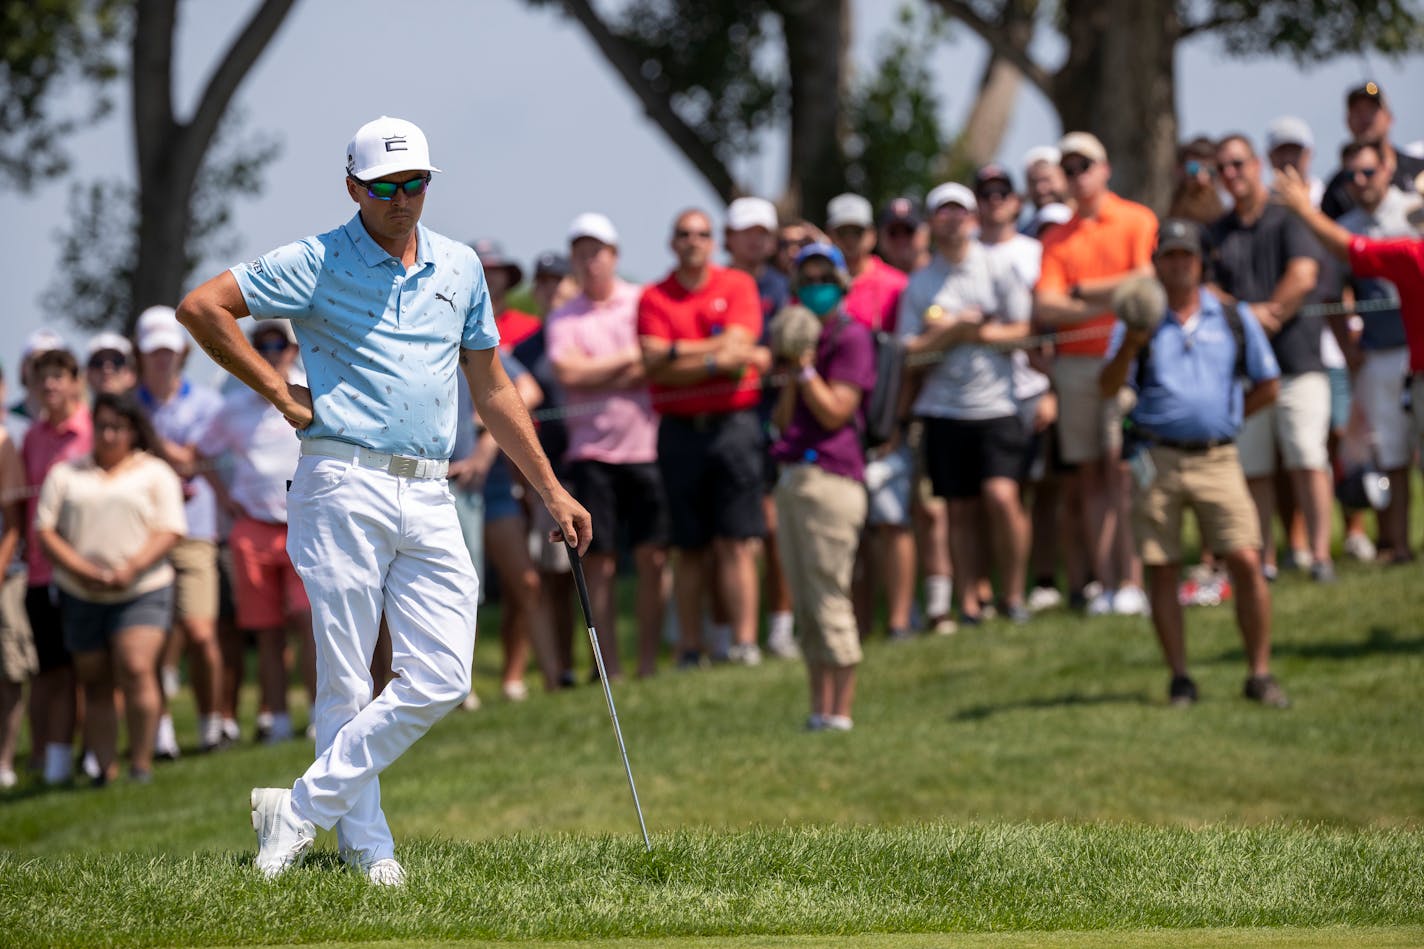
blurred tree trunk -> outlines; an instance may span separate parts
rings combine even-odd
[[[779,204],[789,215],[818,217],[830,199],[846,188],[844,140],[844,104],[849,78],[848,55],[852,31],[850,0],[782,0],[778,5],[782,18],[790,83],[790,137],[787,183]]]
[[[138,177],[137,257],[134,264],[130,310],[125,319],[124,330],[131,330],[139,312],[153,304],[176,305],[194,261],[190,258],[189,243],[195,185],[217,129],[239,85],[289,13],[295,0],[264,0],[217,63],[190,121],[178,121],[173,110],[173,58],[178,0],[137,0],[132,46],[131,88]]]

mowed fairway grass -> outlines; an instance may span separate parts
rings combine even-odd
[[[1048,613],[1022,628],[996,622],[952,636],[868,645],[853,733],[804,733],[804,671],[798,662],[676,673],[615,685],[615,696],[655,850],[645,854],[601,692],[590,685],[514,705],[496,699],[494,616],[486,616],[476,666],[485,708],[449,716],[382,778],[383,797],[411,883],[402,891],[377,891],[339,867],[333,835],[323,833],[308,865],[270,884],[251,871],[250,787],[289,784],[311,758],[308,743],[238,748],[161,767],[152,786],[52,792],[25,785],[0,800],[0,945],[485,944],[500,941],[571,946],[1424,946],[1424,574],[1419,567],[1347,568],[1332,588],[1288,576],[1275,586],[1276,671],[1295,703],[1289,711],[1264,710],[1239,698],[1245,668],[1229,607],[1189,610],[1189,647],[1203,702],[1188,711],[1166,707],[1166,677],[1147,621]]]

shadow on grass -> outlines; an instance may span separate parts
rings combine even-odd
[[[1357,660],[1376,656],[1424,654],[1424,637],[1399,638],[1394,629],[1372,626],[1363,640],[1340,640],[1328,642],[1293,643],[1276,641],[1272,645],[1272,658],[1292,658],[1343,661]],[[1208,663],[1243,663],[1245,656],[1244,650],[1238,647],[1201,661]]]
[[[1157,704],[1140,692],[1123,692],[1087,695],[1074,692],[1057,696],[1027,699],[990,705],[981,705],[969,707],[950,716],[950,721],[961,722],[980,721],[1000,713],[1024,710],[1044,710],[1080,706],[1086,707],[1117,704],[1146,705]]]

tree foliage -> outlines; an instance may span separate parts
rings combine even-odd
[[[125,28],[130,10],[124,0],[0,0],[0,185],[29,192],[35,182],[65,172],[70,164],[62,140],[79,126],[101,119],[113,105],[106,85],[119,74],[115,40]],[[66,94],[81,86],[86,90],[71,113],[60,104]]]

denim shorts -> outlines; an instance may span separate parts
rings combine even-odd
[[[157,590],[142,594],[130,600],[116,603],[97,603],[74,596],[62,590],[59,592],[65,647],[72,653],[99,651],[107,649],[116,634],[126,629],[137,627],[153,627],[166,630],[172,625],[174,608],[174,586],[170,584]]]

